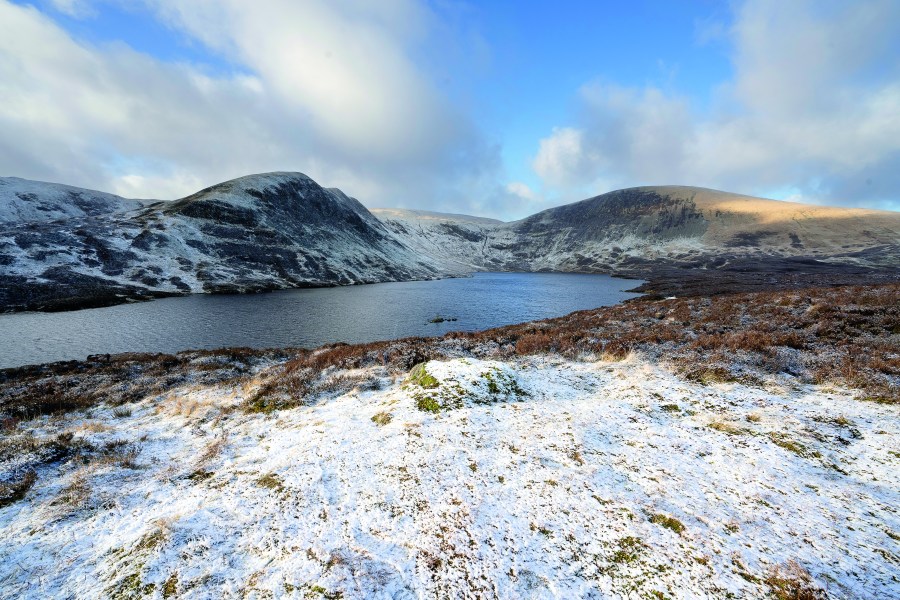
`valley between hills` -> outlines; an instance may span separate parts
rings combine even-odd
[[[214,598],[889,598],[900,592],[900,213],[808,206],[685,187],[629,188],[543,212],[513,223],[400,209],[366,209],[355,200],[298,174],[279,173],[234,180],[173,202],[127,201],[90,191],[9,179],[0,181],[0,301],[5,311],[73,309],[184,293],[223,293],[457,276],[481,270],[600,272],[645,279],[643,297],[618,305],[490,330],[309,349],[225,349],[164,354],[126,354],[0,370],[0,595],[9,597]]]

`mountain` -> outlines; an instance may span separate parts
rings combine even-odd
[[[658,186],[623,189],[544,211],[512,223],[473,221],[468,217],[428,214],[424,217],[416,211],[374,211],[388,226],[422,253],[453,258],[456,264],[469,264],[473,270],[599,272],[650,280],[638,290],[665,294],[751,289],[761,286],[792,286],[817,282],[850,283],[900,277],[900,212],[818,206],[763,199],[696,187]]]
[[[136,205],[128,201],[77,213],[64,220],[26,220],[0,225],[0,268],[5,284],[0,291],[0,305],[6,309],[57,309],[112,304],[134,299],[189,293],[234,293],[297,287],[321,286],[442,277],[462,273],[445,269],[410,249],[357,201],[336,190],[323,188],[311,179],[299,173],[271,173],[234,179],[176,201],[149,201]],[[49,198],[59,198],[65,192],[44,183]],[[40,196],[25,201],[43,205],[47,202]]]
[[[138,200],[130,200],[111,194],[64,185],[34,181],[13,177],[0,177],[0,226],[30,222],[54,221],[68,218],[104,215],[136,209],[143,204]]]
[[[130,300],[188,293],[235,293],[290,288],[460,276],[478,270],[600,272],[648,280],[640,290],[666,295],[824,283],[856,283],[900,279],[900,212],[815,206],[750,197],[696,187],[674,186],[628,188],[547,210],[511,223],[477,217],[398,209],[368,209],[339,190],[325,188],[300,173],[268,173],[231,180],[176,201],[137,201],[77,188],[9,178],[0,181],[0,310],[54,310],[119,303]]]
[[[420,255],[429,256],[455,268],[471,271],[494,269],[503,271],[504,265],[494,254],[488,243],[498,228],[503,225],[502,221],[480,217],[415,210],[375,208],[370,211],[377,217],[396,235],[403,240]]]

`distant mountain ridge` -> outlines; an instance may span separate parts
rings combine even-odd
[[[303,174],[279,172],[247,176],[210,187],[176,201],[137,201],[93,191],[13,178],[0,178],[0,310],[53,310],[119,303],[129,300],[188,293],[237,293],[277,289],[459,276],[477,270],[603,272],[651,280],[645,290],[672,293],[701,288],[714,280],[732,287],[762,285],[774,278],[830,278],[831,282],[900,278],[900,212],[814,206],[756,198],[701,188],[674,186],[628,188],[547,210],[515,222],[403,209],[368,209],[339,190],[324,188]]]

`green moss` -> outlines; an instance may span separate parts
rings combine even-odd
[[[619,539],[617,543],[618,548],[613,554],[610,560],[616,564],[628,564],[637,560],[644,546],[642,539],[630,536]]]
[[[113,600],[127,600],[143,598],[152,595],[156,587],[154,583],[143,584],[141,576],[139,572],[135,572],[126,576],[116,584],[106,590],[109,597]]]
[[[488,393],[492,396],[513,396],[519,399],[529,395],[528,393],[520,387],[516,379],[512,376],[502,372],[498,367],[493,367],[487,371],[481,373],[481,377],[485,380]]]
[[[416,397],[416,405],[419,410],[434,413],[439,413],[441,409],[440,405],[434,397],[427,395],[421,395]]]
[[[377,413],[371,417],[371,420],[378,425],[384,426],[391,422],[394,416],[391,413],[382,411],[382,412]]]
[[[437,388],[440,384],[438,380],[426,371],[425,363],[420,363],[411,370],[407,379],[411,383],[419,386],[425,389],[432,389]]]
[[[685,526],[678,520],[673,517],[671,517],[661,514],[655,514],[650,517],[650,522],[656,524],[660,525],[673,531],[676,533],[680,534],[685,530]]]
[[[309,593],[323,597],[326,600],[339,600],[343,598],[343,593],[339,591],[331,592],[325,588],[319,585],[309,585],[307,586]],[[309,597],[309,594],[306,595]]]

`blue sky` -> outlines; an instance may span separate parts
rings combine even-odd
[[[892,0],[839,1],[799,0],[580,2],[504,2],[317,0],[33,0],[0,0],[0,174],[64,182],[139,197],[175,198],[222,180],[262,170],[300,170],[327,186],[340,187],[370,206],[409,206],[513,219],[550,206],[633,185],[685,184],[808,202],[900,209],[900,4]]]

